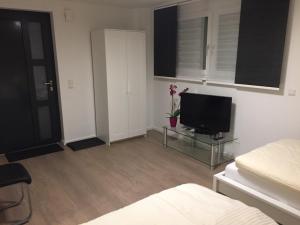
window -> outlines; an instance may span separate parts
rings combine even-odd
[[[169,59],[174,59],[171,67],[174,75],[180,79],[186,79],[190,81],[200,81],[205,80],[211,83],[225,84],[233,84],[261,86],[278,88],[280,84],[285,40],[290,0],[274,0],[271,5],[268,0],[198,0],[200,1],[185,2],[177,6],[177,13],[173,18],[175,24],[172,37],[173,42],[167,40],[170,32],[167,32],[170,25],[166,19],[162,20],[164,24],[163,31],[158,36],[166,42],[163,45],[155,48],[159,50],[173,43],[171,47],[172,52],[166,56],[164,61],[160,60],[155,60],[164,66],[168,65]]]
[[[165,42],[159,46],[155,45],[156,61],[155,65],[161,64],[161,68],[169,66],[172,68],[172,75],[181,78],[185,78],[199,80],[203,79],[211,81],[226,82],[234,82],[235,78],[235,72],[237,57],[240,15],[240,3],[236,2],[215,2],[205,0],[184,4],[177,6],[177,15],[174,14],[172,22],[176,22],[176,27],[166,19],[169,12],[173,7],[155,10],[155,17],[157,20],[161,12],[164,16],[159,24],[155,24],[155,43],[158,43],[158,40],[162,40]],[[163,72],[162,71],[161,76],[167,76],[171,73]],[[171,36],[168,28],[172,27],[173,31]],[[169,54],[161,54],[167,51]],[[172,59],[173,64],[168,63]],[[161,30],[159,25],[163,25]],[[155,75],[160,75],[157,71]],[[176,58],[174,61],[174,55]]]
[[[178,6],[178,12],[177,53],[177,76],[182,77],[196,78],[200,78],[205,76],[205,71],[207,67],[207,58],[208,24],[208,6],[202,2],[195,2],[193,3],[185,4]]]
[[[201,17],[199,18],[184,20],[178,22],[178,33],[177,56],[177,74],[182,75],[199,76],[206,68],[206,55],[207,37],[207,33],[208,17]]]
[[[239,26],[239,13],[231,13],[233,14],[229,14],[221,15],[219,17],[218,38],[217,47],[217,55],[216,68],[218,71],[222,71],[235,72],[237,53],[238,42]]]
[[[238,41],[239,32],[240,12],[219,12],[215,14],[214,33],[213,35],[214,39],[212,47],[212,54],[213,58],[210,71],[209,78],[213,80],[228,82],[234,82],[237,57]]]

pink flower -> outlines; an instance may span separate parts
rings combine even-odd
[[[175,98],[174,95],[178,92],[176,91],[177,87],[175,84],[170,84],[169,89],[171,97],[171,113],[169,113],[167,114],[171,117],[178,117],[180,113],[180,104],[178,104],[174,98]],[[185,93],[190,89],[186,88],[181,92],[180,91],[179,96],[181,96],[181,94]],[[178,102],[180,103],[180,101]]]
[[[176,91],[174,90],[170,90],[170,95],[175,95],[176,93]]]
[[[170,95],[172,96],[176,94],[176,92],[177,86],[173,84],[171,84],[169,88],[170,90]]]

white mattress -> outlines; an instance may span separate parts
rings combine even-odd
[[[296,191],[300,193],[300,140],[292,139],[284,139],[268,144],[253,150],[243,155],[239,156],[235,159],[236,166],[243,171],[256,175],[270,181],[270,182],[279,184]]]
[[[300,192],[286,187],[275,182],[271,182],[271,181],[255,175],[247,172],[247,171],[236,168],[235,162],[234,162],[226,166],[225,172],[225,176],[242,184],[253,189],[269,196],[284,203],[293,207],[300,210]],[[299,179],[297,176],[295,179]]]

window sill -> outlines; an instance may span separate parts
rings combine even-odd
[[[200,79],[190,78],[174,77],[158,76],[154,76],[154,79],[157,80],[166,80],[178,82],[183,82],[198,83],[203,84],[207,81],[204,79]]]
[[[173,77],[155,76],[154,75],[154,79],[157,80],[165,80],[179,82],[183,82],[196,83],[206,85],[206,84],[209,85],[222,86],[226,87],[239,88],[256,89],[263,90],[276,91],[280,91],[280,88],[271,87],[263,86],[246,85],[242,84],[237,84],[229,82],[218,81],[210,80],[206,80],[205,78],[199,79],[191,78]]]

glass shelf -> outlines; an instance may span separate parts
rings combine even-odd
[[[221,164],[233,159],[233,155],[228,153],[224,153],[224,148],[225,144],[233,142],[238,139],[228,134],[226,134],[223,139],[216,140],[209,135],[199,134],[187,129],[182,128],[178,128],[164,127],[164,144],[165,148],[170,147],[180,152],[190,156],[210,166],[211,170],[212,169]]]
[[[221,139],[217,140],[212,137],[213,136],[203,134],[195,133],[194,131],[183,128],[177,128],[167,127],[163,127],[166,129],[175,133],[183,135],[204,143],[210,145],[217,145],[224,144],[228,142],[232,142],[238,139],[236,138],[235,138],[232,136],[227,134]]]

